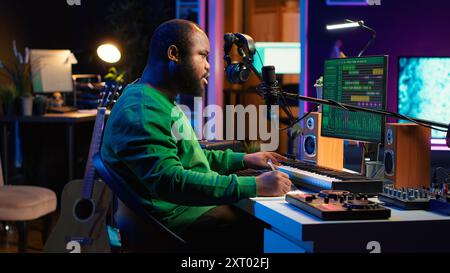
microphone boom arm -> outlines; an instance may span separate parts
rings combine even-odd
[[[450,124],[448,124],[431,121],[415,118],[405,116],[398,113],[382,110],[370,109],[351,105],[343,103],[336,103],[336,101],[330,100],[313,98],[294,94],[289,93],[282,91],[283,95],[289,98],[294,99],[316,103],[324,105],[329,105],[334,107],[338,107],[348,111],[355,111],[364,112],[386,116],[404,120],[412,121],[420,125],[431,127],[438,127],[444,130],[446,130],[449,134]]]

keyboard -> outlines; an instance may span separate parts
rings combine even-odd
[[[361,175],[342,171],[338,171],[331,169],[314,165],[314,164],[305,161],[295,160],[289,160],[278,167],[278,170],[287,174],[288,174],[292,182],[298,187],[300,187],[315,191],[330,190],[342,190],[349,191],[353,193],[376,194],[383,192],[383,180],[371,179]]]

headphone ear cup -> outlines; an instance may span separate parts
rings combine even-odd
[[[226,76],[229,82],[234,83],[235,83],[232,76],[233,74],[234,67],[235,65],[233,64],[229,64],[226,68]]]
[[[240,64],[239,73],[239,77],[240,83],[242,83],[247,82],[250,76],[251,72],[252,71],[243,64]]]
[[[237,84],[246,82],[249,79],[251,72],[243,63],[232,63],[226,67],[226,75],[228,79],[231,83]]]
[[[228,66],[227,67],[227,77],[230,82],[234,84],[240,83],[239,82],[239,76],[238,78],[239,70],[239,63],[233,63]]]

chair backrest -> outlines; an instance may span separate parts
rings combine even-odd
[[[105,165],[99,153],[93,156],[93,164],[98,174],[116,196],[120,199],[119,206],[119,210],[116,216],[122,239],[122,243],[125,249],[130,251],[149,252],[183,252],[187,250],[187,244],[183,239],[169,229],[155,218],[145,207],[142,198],[133,190],[129,186],[121,177],[110,168]]]
[[[0,187],[4,185],[4,180],[2,166],[2,161],[0,156]],[[5,166],[6,168],[8,167],[6,166]]]

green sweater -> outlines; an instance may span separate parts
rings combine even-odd
[[[161,92],[147,85],[141,84],[133,84],[128,86],[113,108],[106,124],[101,151],[102,157],[106,164],[125,180],[128,185],[142,197],[150,212],[170,228],[175,231],[181,231],[204,213],[216,205],[233,203],[243,198],[256,196],[256,182],[255,177],[239,177],[229,173],[244,168],[243,153],[235,153],[230,150],[224,151],[214,151],[202,150],[198,142],[195,138],[195,134],[185,115],[176,104]],[[172,132],[173,123],[181,124],[182,129],[192,133],[194,140],[184,139],[178,140]],[[172,110],[175,114],[173,118]]]

